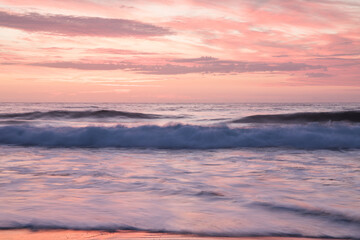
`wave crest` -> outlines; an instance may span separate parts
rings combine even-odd
[[[123,126],[109,127],[83,127],[79,128],[69,127],[37,127],[22,125],[8,126],[0,127],[0,144],[24,146],[69,147],[90,147],[99,148],[108,147],[131,148],[188,149],[244,148],[259,147],[284,147],[304,149],[337,149],[360,148],[360,126],[354,125],[339,124],[331,125],[319,125],[321,124],[287,126],[248,128],[230,128],[225,126],[211,127],[178,124],[170,126],[162,126],[149,125],[137,127],[127,127]]]
[[[296,123],[319,122],[330,122],[328,121],[335,122],[341,121],[354,122],[360,122],[360,111],[344,111],[340,112],[308,112],[298,113],[282,114],[260,115],[253,115],[249,116],[233,121],[235,123]]]
[[[63,118],[67,119],[90,118],[112,118],[117,117],[128,118],[151,119],[159,118],[162,116],[155,114],[149,114],[133,112],[118,111],[112,110],[85,111],[73,111],[57,110],[55,111],[39,112],[39,111],[20,113],[14,113],[0,114],[0,118],[4,119],[7,118],[13,119],[12,118],[28,120],[41,119]]]

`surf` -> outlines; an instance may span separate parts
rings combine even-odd
[[[77,147],[103,148],[107,147],[122,148],[143,148],[166,149],[210,149],[233,148],[257,148],[274,147],[304,149],[360,149],[360,126],[348,124],[334,124],[328,125],[320,124],[298,125],[264,126],[249,128],[231,128],[227,126],[205,126],[176,124],[163,126],[151,125],[146,125],[134,127],[128,127],[120,125],[113,127],[96,126],[80,127],[39,127],[27,125],[17,125],[0,127],[0,145],[6,145],[25,146],[58,147],[66,148]]]

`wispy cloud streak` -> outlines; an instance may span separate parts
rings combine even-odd
[[[8,13],[0,10],[0,26],[5,27],[18,29],[30,32],[44,32],[56,34],[75,36],[92,36],[113,37],[136,36],[158,36],[171,34],[171,31],[165,28],[132,20],[107,18],[93,17],[70,16],[64,15],[42,15],[37,13],[19,14]]]
[[[34,63],[30,65],[57,68],[68,68],[82,70],[126,70],[146,74],[169,75],[196,73],[236,73],[255,72],[294,71],[320,69],[326,69],[326,67],[319,65],[311,65],[303,63],[284,62],[280,63],[253,62],[221,60],[211,57],[200,57],[202,58],[184,59],[176,59],[163,64],[138,64],[130,62],[106,63],[67,62],[50,62]],[[186,65],[176,64],[178,63],[183,63]]]

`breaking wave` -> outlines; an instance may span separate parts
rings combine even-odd
[[[123,126],[109,127],[37,127],[25,125],[16,125],[0,127],[0,144],[24,146],[65,147],[88,147],[101,148],[105,147],[128,148],[190,149],[244,148],[261,147],[279,147],[305,149],[343,149],[360,148],[360,125],[340,124],[324,125],[318,124],[302,125],[268,126],[253,128],[230,128],[226,126],[218,126],[214,127],[204,126],[187,125],[177,124],[179,125],[162,126],[148,125],[136,127],[127,127]]]
[[[292,123],[296,123],[319,122],[335,122],[339,121],[356,122],[360,122],[360,111],[342,111],[340,112],[309,112],[297,113],[283,114],[261,115],[255,115],[249,116],[233,121],[235,123]]]
[[[131,112],[120,111],[110,110],[86,111],[73,111],[58,110],[54,111],[40,112],[39,111],[20,113],[12,113],[0,114],[0,119],[22,119],[26,120],[43,119],[63,118],[67,119],[90,118],[112,118],[116,117],[127,118],[150,119],[161,118],[161,115],[154,114],[150,114]]]

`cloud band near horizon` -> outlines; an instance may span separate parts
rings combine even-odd
[[[81,70],[125,70],[145,74],[168,75],[172,75],[194,73],[235,73],[258,72],[267,72],[286,71],[286,72],[306,70],[326,70],[326,67],[321,65],[311,65],[303,63],[284,62],[282,63],[252,62],[221,60],[210,57],[201,57],[203,58],[185,59],[176,59],[163,64],[138,64],[130,62],[104,63],[74,62],[67,61],[61,62],[50,62],[32,63],[28,65],[55,68],[67,68]],[[193,63],[190,65],[172,64],[172,62],[184,63]]]

